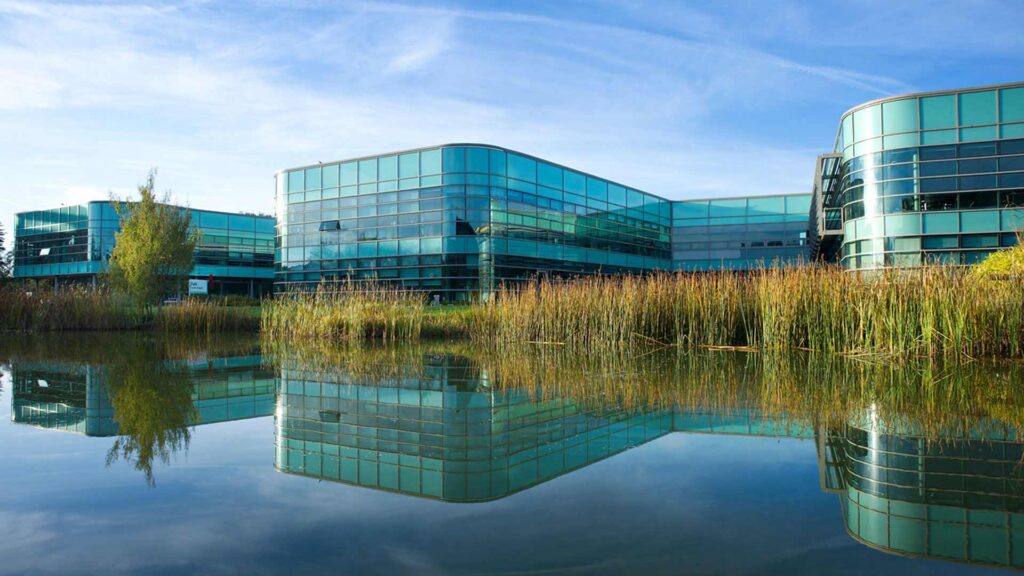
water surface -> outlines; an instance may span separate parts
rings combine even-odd
[[[583,358],[537,349],[497,353],[451,344],[345,349],[263,348],[247,339],[206,342],[89,335],[0,341],[0,527],[0,574],[245,573],[458,574],[992,574],[1024,566],[1024,531],[1018,367],[977,363],[961,368],[743,355],[653,354]]]

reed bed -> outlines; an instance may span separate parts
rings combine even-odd
[[[337,289],[321,284],[316,290],[282,295],[262,306],[260,328],[263,335],[272,338],[305,338],[354,341],[363,340],[411,340],[421,337],[427,307],[425,297],[414,293],[384,286],[371,286],[358,289]]]
[[[142,326],[147,322],[146,314],[133,305],[127,299],[107,290],[70,287],[59,290],[37,292],[30,294],[14,288],[0,289],[0,331],[35,332],[113,330],[131,330]]]
[[[260,312],[255,308],[236,306],[226,306],[217,302],[206,300],[189,299],[175,305],[163,306],[157,310],[154,320],[156,329],[162,332],[200,334],[218,334],[232,332],[257,332],[260,326]]]
[[[1024,352],[1024,295],[1019,291],[1020,279],[982,280],[957,267],[929,267],[912,270],[886,270],[871,274],[852,274],[835,267],[816,266],[787,269],[767,269],[749,273],[655,274],[639,277],[591,277],[568,282],[543,282],[508,291],[474,311],[469,332],[475,338],[501,344],[532,342],[563,345],[576,350],[636,348],[641,342],[683,348],[762,350],[807,350],[854,355],[993,357],[1020,358]]]

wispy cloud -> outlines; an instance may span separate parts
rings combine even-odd
[[[826,12],[816,4],[781,3],[771,11],[747,2],[683,5],[673,2],[513,4],[507,9],[482,9],[471,3],[436,6],[382,2],[325,3],[306,6],[259,4],[246,7],[188,2],[173,4],[72,4],[0,0],[0,120],[8,136],[0,142],[0,168],[5,174],[0,199],[42,207],[82,196],[82,190],[130,190],[151,166],[160,166],[162,183],[197,207],[272,209],[272,172],[290,165],[449,141],[483,141],[517,148],[673,197],[781,192],[807,188],[815,152],[831,144],[838,113],[862,100],[929,86],[921,65],[878,65],[877,51],[900,49],[869,34],[858,49],[852,24],[822,19]],[[930,15],[920,38],[931,39],[946,30]],[[858,66],[857,49],[872,56],[871,66]],[[993,42],[1004,45],[1011,37],[998,32]],[[880,30],[896,25],[885,20],[871,24]],[[835,5],[856,22],[854,11]]]

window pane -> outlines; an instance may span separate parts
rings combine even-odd
[[[302,170],[299,170],[288,173],[288,191],[291,192],[304,190],[304,173]]]
[[[1019,88],[1004,89],[1000,91],[1001,108],[1000,111],[1000,122],[1007,122],[1024,121],[1024,87],[1017,87]]]
[[[375,182],[377,179],[377,158],[358,161],[359,177],[359,183],[366,183]]]
[[[414,152],[415,153],[404,154],[399,157],[399,177],[404,178],[415,177],[419,175],[419,154]]]
[[[441,173],[441,153],[439,149],[429,150],[420,152],[420,167],[421,175],[432,175]]]
[[[943,95],[939,96],[924,97],[920,99],[921,115],[921,129],[942,128],[947,128],[954,127],[956,122],[956,102],[955,95]]]
[[[322,167],[322,188],[330,188],[338,186],[338,178],[339,176],[338,165],[335,164]]]
[[[887,134],[914,131],[918,129],[918,108],[916,99],[911,98],[897,101],[883,103],[882,110],[883,131]]]
[[[509,153],[507,158],[508,170],[508,177],[514,178],[528,182],[536,182],[536,176],[537,170],[535,161],[529,158]]]
[[[461,147],[447,147],[442,150],[442,158],[443,172],[447,173],[452,172],[465,172],[465,149]]]
[[[349,162],[340,165],[340,185],[345,186],[354,185],[358,183],[358,165],[354,162]]]
[[[398,160],[396,156],[387,156],[379,159],[379,169],[378,180],[394,180],[398,178]]]
[[[319,167],[314,168],[309,168],[305,170],[305,181],[306,189],[319,189],[321,186],[321,171]]]
[[[700,218],[708,218],[708,201],[694,201],[692,202],[677,202],[673,204],[673,219]]]
[[[876,105],[858,111],[854,113],[854,133],[857,143],[881,135],[881,110],[880,106]]]
[[[996,122],[996,106],[995,91],[985,91],[981,92],[972,92],[960,94],[960,126],[966,126],[984,124],[991,124]]]
[[[562,178],[563,169],[541,161],[537,166],[537,171],[538,183],[542,185],[547,186],[554,189],[561,190],[563,185]]]

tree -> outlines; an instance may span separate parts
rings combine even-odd
[[[9,278],[12,272],[13,256],[13,249],[11,250],[5,251],[5,233],[2,222],[0,222],[0,282],[1,282]]]
[[[199,234],[191,228],[191,216],[189,212],[169,204],[170,196],[167,191],[158,202],[154,191],[156,171],[152,169],[147,178],[146,183],[138,187],[139,201],[111,199],[119,216],[121,230],[115,236],[115,243],[110,259],[110,281],[114,288],[124,292],[141,304],[151,304],[178,290],[187,278],[194,264],[194,254]]]

